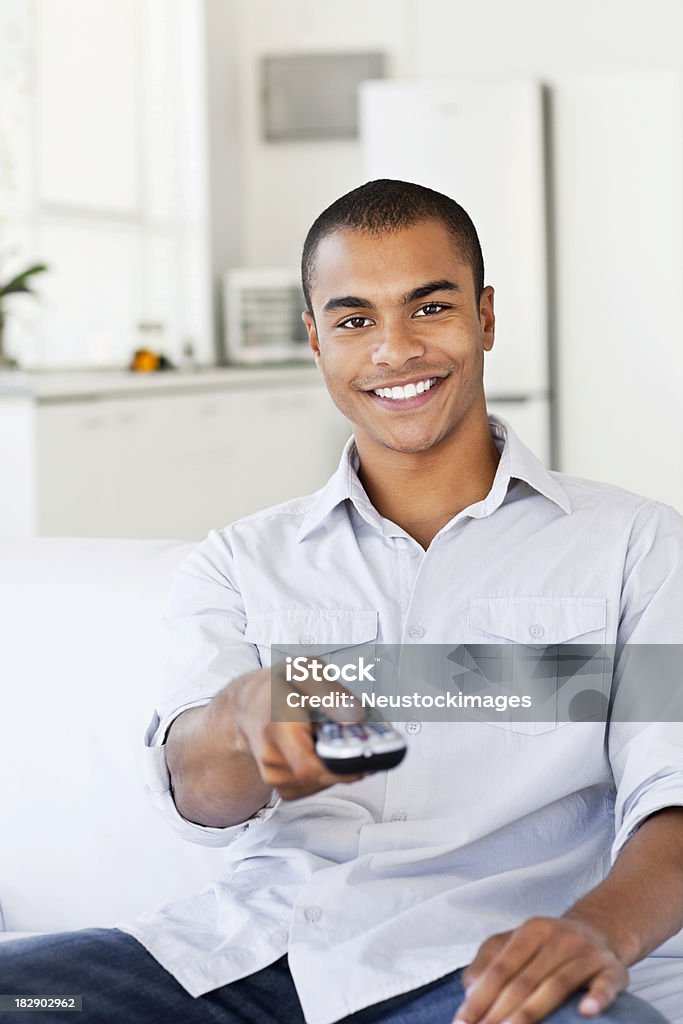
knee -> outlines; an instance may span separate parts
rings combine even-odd
[[[665,1017],[654,1007],[644,1000],[629,993],[624,992],[620,994],[611,1006],[600,1014],[597,1020],[602,1024],[669,1024]],[[579,1012],[578,1006],[585,993],[581,992],[575,995],[560,1008],[544,1019],[543,1024],[587,1024],[591,1019]]]

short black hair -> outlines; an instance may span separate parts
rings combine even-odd
[[[442,193],[418,184],[392,179],[378,179],[364,184],[339,198],[320,214],[309,229],[303,248],[301,266],[302,287],[308,310],[312,311],[311,288],[315,267],[315,257],[318,246],[322,239],[338,230],[351,229],[379,235],[396,231],[426,220],[440,220],[454,239],[462,259],[472,270],[476,299],[480,298],[484,285],[484,267],[482,251],[476,229],[469,215],[456,201]]]

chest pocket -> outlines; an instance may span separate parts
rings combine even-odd
[[[526,596],[505,598],[481,598],[470,601],[468,619],[468,650],[477,668],[470,680],[472,688],[492,695],[531,699],[532,705],[528,710],[523,704],[514,710],[477,712],[476,717],[487,724],[513,732],[534,735],[547,732],[572,721],[604,721],[609,697],[612,660],[606,644],[606,602],[605,598]]]
[[[275,661],[283,660],[286,654],[305,654],[311,656],[319,656],[326,661],[341,665],[362,656],[367,660],[374,659],[378,632],[378,614],[376,610],[348,609],[323,609],[292,608],[273,610],[265,613],[249,616],[244,638],[257,646],[262,665],[267,668]]]

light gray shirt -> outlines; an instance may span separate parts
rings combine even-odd
[[[203,827],[181,818],[173,803],[163,743],[169,725],[183,710],[206,703],[232,679],[270,661],[272,644],[283,642],[325,645],[421,644],[532,643],[651,644],[683,642],[683,519],[673,508],[610,485],[547,471],[501,417],[488,417],[501,458],[488,496],[458,513],[439,531],[426,551],[408,533],[376,512],[358,479],[358,454],[351,437],[335,474],[318,492],[251,515],[209,535],[177,569],[166,612],[171,644],[165,687],[146,737],[149,796],[177,833],[195,843],[225,847],[222,875],[193,898],[172,901],[117,926],[137,937],[194,997],[263,968],[286,952],[308,1024],[328,1024],[367,1005],[417,987],[471,961],[482,941],[537,914],[558,915],[602,879],[624,844],[649,814],[669,805],[683,805],[683,742],[679,723],[546,721],[404,722],[396,726],[405,733],[409,752],[400,767],[293,802],[272,800],[247,823],[229,828]]]

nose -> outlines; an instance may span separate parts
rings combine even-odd
[[[396,368],[402,366],[412,358],[423,356],[425,352],[424,342],[411,331],[408,325],[394,322],[385,325],[372,353],[372,360],[374,365]]]

